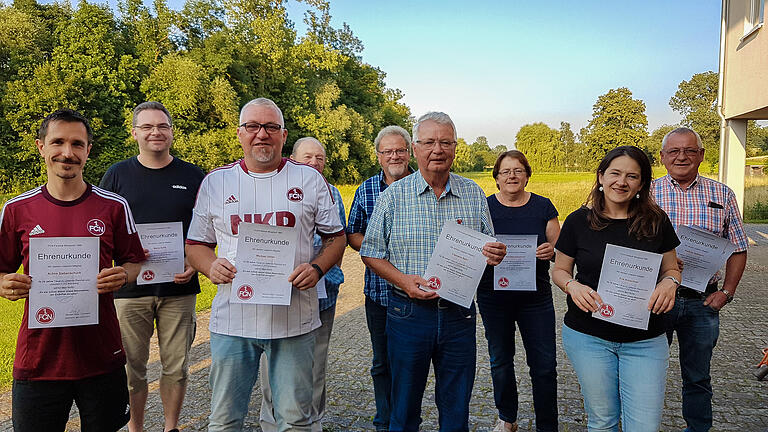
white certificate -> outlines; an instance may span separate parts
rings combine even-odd
[[[678,237],[681,243],[676,249],[677,257],[683,261],[684,265],[682,273],[682,285],[700,292],[704,292],[710,279],[726,262],[735,249],[735,245],[727,239],[717,236],[710,232],[701,229],[680,225],[677,231]]]
[[[325,281],[325,276],[321,277],[316,285],[316,289],[318,294],[318,299],[324,299],[328,298],[326,286]]]
[[[424,291],[436,291],[439,296],[447,300],[467,308],[471,305],[477,289],[478,284],[486,266],[487,259],[482,253],[483,246],[488,242],[495,242],[494,238],[458,224],[452,220],[446,222],[441,232],[423,277],[429,282],[427,287],[419,286]]]
[[[99,324],[98,308],[97,278],[99,271],[99,237],[49,237],[49,238],[29,238],[29,274],[32,279],[28,302],[28,329]]]
[[[649,301],[657,281],[663,255],[609,244],[606,247],[597,290],[603,302],[598,311],[593,313],[593,317],[624,326],[641,329],[647,329],[650,315],[648,308]]]
[[[136,225],[143,247],[149,250],[149,258],[143,263],[136,284],[141,285],[155,283],[173,282],[175,274],[184,272],[184,256],[183,227],[182,222],[178,222],[138,224]]]
[[[505,244],[507,249],[506,255],[500,264],[494,267],[494,290],[522,291],[536,291],[536,254],[538,235],[497,235],[497,240]]]
[[[232,282],[230,297],[230,303],[285,305],[290,305],[292,284],[287,280],[294,269],[294,265],[298,230],[292,227],[273,226],[264,224],[240,223],[239,228],[236,262],[237,272]]]

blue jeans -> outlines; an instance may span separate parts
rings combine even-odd
[[[588,416],[588,430],[592,432],[605,431],[617,432],[620,416],[623,430],[627,432],[657,432],[660,428],[664,398],[669,349],[665,335],[640,341],[625,343],[612,342],[573,330],[564,324],[562,330],[563,346],[577,374],[584,400],[585,409]]]
[[[367,325],[370,335],[373,355],[370,373],[372,378],[376,407],[376,414],[373,420],[373,424],[377,431],[387,431],[389,427],[391,392],[391,375],[387,352],[387,337],[386,333],[387,313],[387,306],[382,306],[365,296],[365,308]]]
[[[690,432],[706,432],[712,427],[712,390],[710,372],[710,364],[713,351],[719,335],[719,313],[710,307],[703,304],[703,299],[683,298],[677,297],[673,309],[665,314],[668,342],[672,343],[673,331],[677,331],[682,380],[682,413]]]
[[[476,356],[476,316],[474,302],[469,310],[441,299],[425,302],[415,301],[392,294],[388,301],[387,331],[389,360],[392,376],[392,398],[390,422],[390,432],[418,431],[421,420],[421,405],[431,362],[435,372],[435,399],[439,415],[439,428],[440,432],[457,431],[468,431],[469,403],[475,376]]]
[[[514,364],[515,346],[515,324],[519,326],[531,378],[537,431],[558,431],[556,354],[555,337],[555,313],[551,296],[532,297],[523,302],[513,293],[484,290],[478,290],[478,305],[484,326],[489,351],[495,403],[501,419],[511,423],[517,421],[518,409],[518,395]]]
[[[270,383],[278,430],[310,431],[311,420],[313,387],[312,370],[315,339],[315,331],[297,336],[272,340],[238,337],[214,333],[210,333],[211,359],[210,377],[211,397],[211,414],[209,418],[209,431],[238,431],[242,430],[252,391],[258,376],[260,355],[265,353],[270,371]]]

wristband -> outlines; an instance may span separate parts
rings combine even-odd
[[[320,266],[314,263],[311,263],[311,265],[319,275],[319,279],[323,277],[325,273],[320,267]]]
[[[564,291],[567,295],[568,293],[568,284],[577,280],[574,278],[572,278],[566,282],[564,286]]]
[[[680,281],[675,278],[676,277],[669,275],[671,276],[665,276],[662,280],[668,279],[673,281],[675,283],[676,287],[680,287],[681,283]]]

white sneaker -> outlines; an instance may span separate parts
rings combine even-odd
[[[518,430],[518,426],[516,422],[512,423],[508,423],[500,419],[498,419],[498,421],[495,427],[494,426],[493,432],[517,432]]]

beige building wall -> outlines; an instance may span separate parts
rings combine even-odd
[[[766,0],[762,0],[762,24],[756,28],[748,19],[755,0],[723,0],[723,26],[721,30],[720,99],[721,113],[724,118],[721,131],[720,168],[719,179],[734,190],[742,215],[744,200],[744,170],[746,154],[747,120],[768,119],[768,28],[765,21]]]

